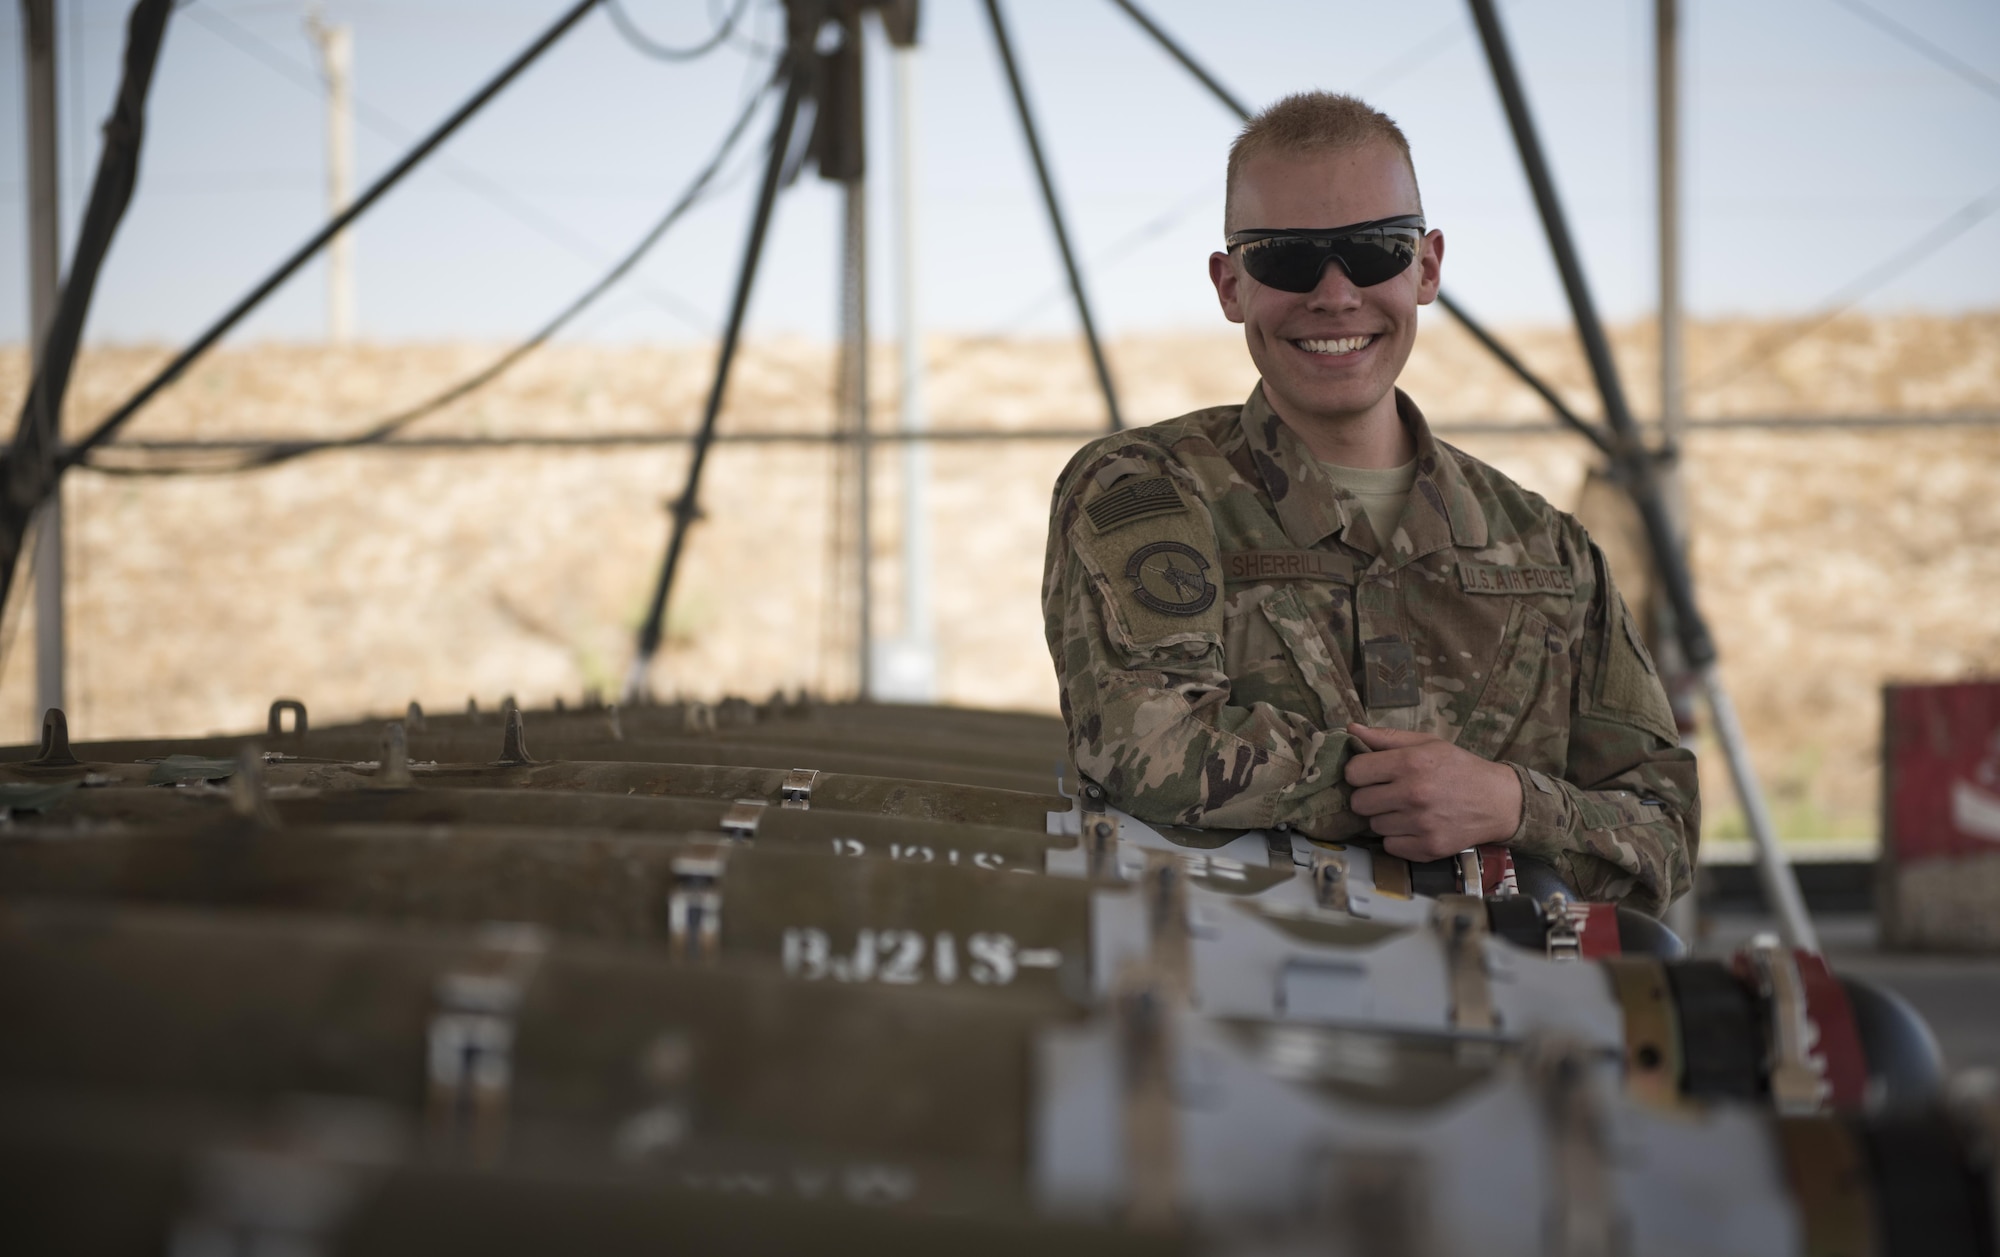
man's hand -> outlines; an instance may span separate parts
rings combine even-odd
[[[1503,842],[1512,836],[1520,824],[1523,803],[1518,777],[1511,767],[1481,758],[1431,734],[1385,729],[1350,723],[1346,731],[1370,749],[1350,757],[1344,774],[1351,788],[1350,810],[1368,818],[1390,854],[1414,861],[1439,859],[1476,845]]]

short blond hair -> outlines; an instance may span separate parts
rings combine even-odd
[[[1230,229],[1238,177],[1242,164],[1253,158],[1274,154],[1307,155],[1348,149],[1379,141],[1391,145],[1409,167],[1414,185],[1416,177],[1408,139],[1394,120],[1353,95],[1321,91],[1290,94],[1251,118],[1230,147],[1227,165],[1225,215],[1225,231]],[[1423,213],[1419,189],[1417,212]]]

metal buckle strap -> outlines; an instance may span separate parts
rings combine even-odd
[[[668,919],[670,950],[675,959],[686,962],[713,963],[720,951],[721,882],[727,863],[727,850],[716,848],[694,851],[674,858],[671,864],[673,887],[668,899]]]
[[[788,772],[780,788],[781,808],[792,810],[810,810],[812,794],[819,771],[810,769],[793,769]]]
[[[1343,912],[1351,912],[1346,863],[1342,855],[1334,852],[1314,850],[1310,874],[1315,901],[1320,908]]]
[[[1120,1065],[1123,1081],[1125,1155],[1128,1187],[1127,1222],[1136,1227],[1165,1230],[1177,1221],[1179,1164],[1173,1079],[1174,1064],[1173,1019],[1178,1000],[1159,985],[1145,980],[1143,968],[1125,975],[1115,1001]]]
[[[1491,1033],[1498,1029],[1498,1019],[1493,1003],[1484,945],[1491,930],[1484,901],[1467,895],[1439,896],[1431,921],[1443,942],[1452,1025],[1458,1030]]]
[[[1817,1051],[1819,1033],[1810,1016],[1805,991],[1794,956],[1771,936],[1759,936],[1739,957],[1739,967],[1748,965],[1747,977],[1753,981],[1766,1011],[1768,1079],[1775,1108],[1782,1115],[1808,1115],[1824,1111],[1832,1089],[1825,1075],[1826,1061]]]
[[[1543,1251],[1553,1257],[1613,1257],[1621,1229],[1618,1206],[1608,1168],[1611,1161],[1602,1102],[1593,1074],[1593,1062],[1586,1048],[1570,1041],[1533,1042],[1528,1049],[1529,1074],[1542,1108],[1549,1149],[1550,1194]]]
[[[433,1135],[467,1150],[477,1164],[495,1163],[505,1146],[516,1017],[547,945],[541,931],[531,926],[491,926],[486,932],[487,953],[471,965],[444,973],[436,980],[435,1009],[427,1030],[427,1107]]]
[[[1662,963],[1652,957],[1611,957],[1601,961],[1622,1011],[1625,1048],[1625,1084],[1627,1093],[1644,1103],[1658,1108],[1679,1107],[1682,1066],[1682,1042],[1676,1003]]]
[[[768,803],[762,799],[736,799],[721,818],[719,827],[725,835],[735,840],[746,841],[754,838]]]
[[[1560,892],[1554,892],[1542,904],[1546,923],[1546,951],[1550,959],[1560,961],[1574,961],[1580,959],[1582,952],[1582,940],[1572,913],[1569,898]]]
[[[1174,853],[1147,851],[1146,865],[1139,891],[1144,897],[1153,969],[1158,978],[1176,993],[1185,995],[1192,981],[1191,933],[1189,914],[1187,871],[1180,856]]]

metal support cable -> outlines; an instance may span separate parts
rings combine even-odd
[[[1107,409],[1110,430],[1116,432],[1124,427],[1114,384],[1095,325],[1082,276],[1070,242],[1063,215],[1039,137],[998,0],[984,0],[992,31],[1043,197]]]
[[[81,441],[64,453],[62,466],[71,466],[108,438],[277,289],[345,227],[357,219],[571,29],[600,0],[579,0],[524,50],[350,204],[348,208],[328,222],[117,409],[107,416]]]
[[[1582,434],[1601,450],[1610,451],[1610,440],[1599,428],[1575,415],[1560,399],[1553,389],[1536,375],[1494,335],[1440,290],[1439,300],[1449,312],[1512,372],[1552,406],[1559,419]],[[1186,69],[1229,110],[1246,122],[1251,116],[1251,110],[1198,62],[1190,52],[1141,9],[1134,0],[1111,0]]]
[[[1202,66],[1190,53],[1131,0],[1112,0],[1124,12],[1232,112],[1247,121],[1251,114],[1249,107],[1232,93]]]
[[[772,134],[766,166],[745,245],[741,267],[719,351],[715,373],[689,463],[683,491],[672,506],[673,526],[647,616],[638,635],[636,653],[626,688],[627,693],[634,696],[643,691],[645,674],[663,638],[666,608],[690,526],[698,514],[697,497],[740,337],[777,196],[783,184],[795,126],[805,94],[804,69],[797,63],[802,54],[796,47],[786,51],[780,71],[785,81],[785,93]]]
[[[267,436],[203,439],[185,438],[143,439],[114,443],[100,453],[256,454],[278,446],[310,446],[306,452],[349,450],[391,452],[488,451],[508,449],[561,449],[580,450],[693,444],[697,432],[624,431],[610,432],[414,436],[357,446],[336,440],[293,443]],[[1876,414],[1804,416],[1750,415],[1688,421],[1689,432],[1773,431],[1896,432],[2000,428],[2000,413],[1954,412],[1929,415]],[[1054,441],[1084,442],[1101,435],[1101,427],[980,428],[925,428],[916,431],[886,430],[872,434],[875,442],[912,445]],[[1437,435],[1518,438],[1569,436],[1569,430],[1557,424],[1493,419],[1432,418],[1431,427]],[[846,432],[785,429],[713,434],[715,444],[851,445],[853,436]],[[145,477],[167,474],[231,474],[244,469],[236,465],[159,467],[92,462],[81,469],[110,476]]]
[[[677,221],[701,200],[754,117],[760,97],[753,97],[745,106],[712,157],[670,207],[610,269],[525,340],[507,350],[488,365],[425,400],[379,420],[357,435],[342,438],[271,443],[233,466],[135,468],[130,466],[104,466],[100,456],[123,448],[123,442],[101,446],[83,459],[83,465],[120,474],[219,474],[259,470],[323,451],[381,444],[397,432],[485,386],[546,343],[631,271]]]
[[[1646,525],[1652,557],[1673,606],[1679,636],[1688,664],[1699,671],[1717,658],[1714,645],[1695,599],[1686,553],[1664,507],[1655,463],[1632,416],[1604,328],[1595,305],[1510,52],[1492,0],[1468,0],[1559,272],[1611,432],[1613,463]]]
[[[121,80],[112,113],[106,123],[104,144],[74,252],[52,319],[43,331],[40,354],[0,478],[0,598],[11,587],[29,518],[58,487],[63,464],[60,448],[60,415],[100,270],[136,186],[144,132],[146,103],[171,9],[169,0],[139,0],[130,14]]]
[[[1512,60],[1491,0],[1469,0],[1544,228],[1576,325],[1578,334],[1615,438],[1621,444],[1640,440],[1609,345],[1564,214]]]
[[[496,180],[443,154],[431,158],[432,167],[483,199],[541,237],[592,265],[604,265],[605,256],[592,239],[543,211]],[[188,7],[187,18],[300,89],[318,95],[323,89],[320,74],[240,23],[206,6]],[[411,142],[414,130],[358,93],[352,97],[356,120],[368,130],[400,147]],[[675,292],[648,286],[640,291],[655,304],[693,330],[706,334],[711,330],[710,321],[699,309]]]
[[[1563,424],[1587,439],[1602,452],[1608,455],[1612,453],[1612,445],[1608,437],[1598,428],[1575,414],[1552,388],[1531,371],[1510,351],[1444,293],[1438,295],[1439,304],[1459,321],[1474,338],[1529,387],[1542,397]]]
[[[1614,439],[1613,468],[1634,503],[1646,531],[1650,554],[1673,609],[1676,632],[1686,663],[1699,678],[1709,701],[1715,734],[1722,743],[1743,808],[1759,850],[1759,866],[1766,900],[1789,947],[1818,950],[1818,941],[1794,874],[1781,849],[1733,709],[1719,674],[1716,648],[1697,603],[1686,551],[1668,510],[1656,457],[1646,447],[1627,404],[1607,338],[1592,299],[1493,0],[1467,0],[1558,267]]]
[[[605,0],[607,12],[618,32],[628,45],[645,56],[668,62],[686,62],[696,60],[712,52],[730,38],[749,6],[750,0],[738,0],[734,8],[728,11],[708,37],[696,45],[680,48],[665,44],[651,37],[636,24],[624,7],[623,0]]]
[[[1850,11],[1988,96],[2000,100],[2000,80],[1974,66],[1900,22],[1861,0],[1831,0]]]

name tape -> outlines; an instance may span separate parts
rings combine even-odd
[[[1316,580],[1352,584],[1354,580],[1351,560],[1344,556],[1323,551],[1277,550],[1227,552],[1221,555],[1225,582],[1235,583],[1271,580]]]

